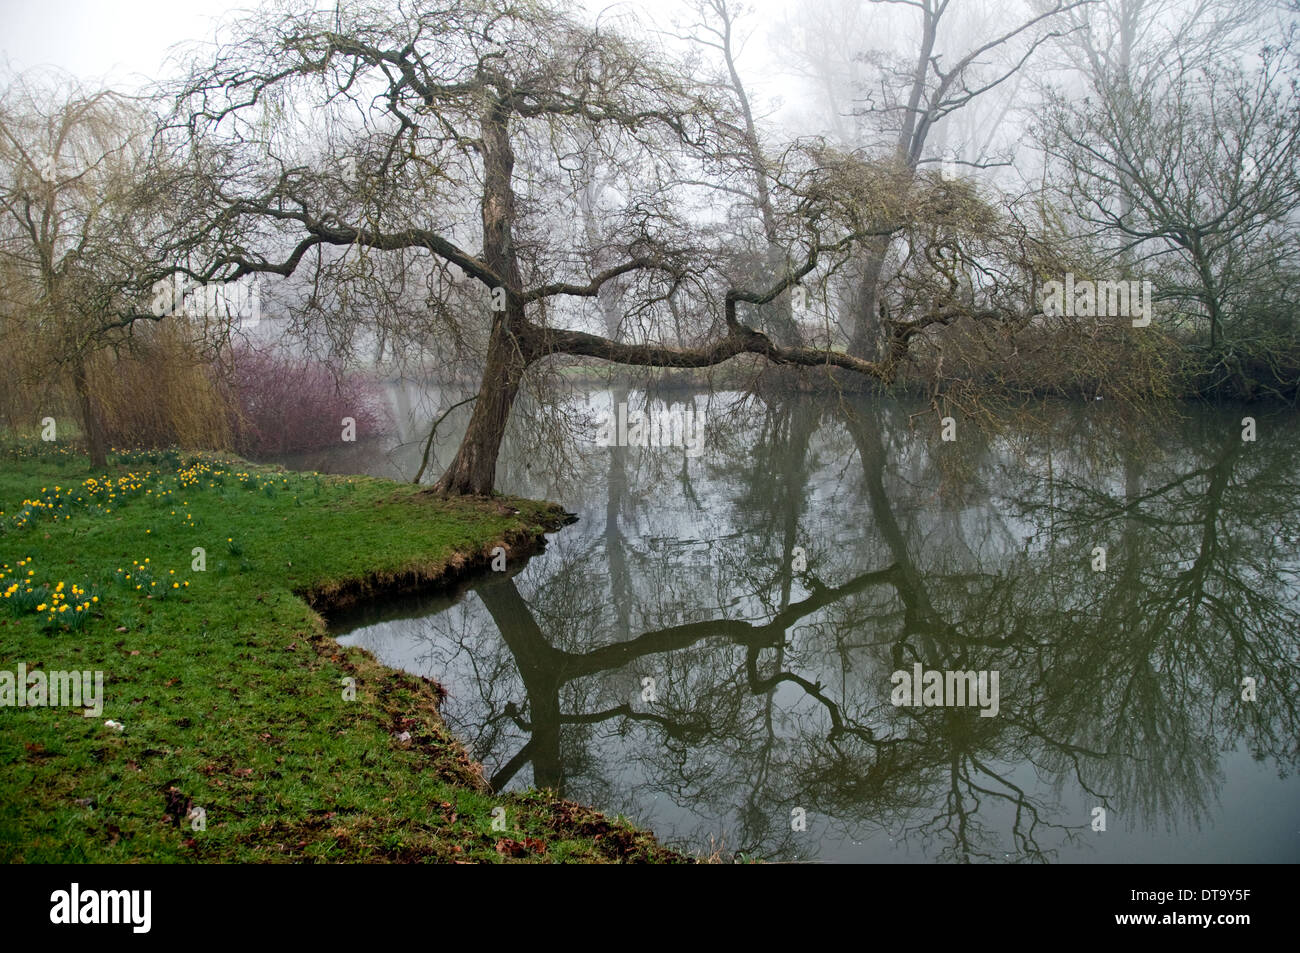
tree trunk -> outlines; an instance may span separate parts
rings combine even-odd
[[[528,364],[516,338],[508,330],[509,311],[494,323],[481,385],[471,418],[455,457],[435,486],[436,492],[453,495],[490,495],[494,489],[497,459],[511,408]]]
[[[768,168],[753,116],[749,95],[738,71],[733,48],[733,13],[722,6],[717,11],[721,18],[722,48],[732,87],[743,118],[743,141],[751,163],[755,189],[755,203],[761,215],[767,244],[765,265],[769,279],[779,277],[786,266],[786,250],[779,241],[777,221],[771,197]],[[759,327],[784,347],[799,347],[803,345],[802,335],[795,320],[789,292],[784,292],[777,299],[759,308]]]
[[[878,316],[879,286],[888,249],[888,239],[874,239],[868,244],[854,304],[854,330],[848,351],[851,355],[866,360],[873,360],[877,357],[882,330]]]
[[[455,495],[490,495],[494,490],[496,463],[509,415],[525,371],[535,355],[518,336],[525,326],[525,309],[519,295],[521,279],[511,232],[516,211],[512,180],[514,156],[509,136],[509,110],[499,101],[487,104],[481,123],[481,152],[483,157],[484,183],[481,210],[484,261],[504,282],[505,307],[494,319],[481,386],[471,419],[454,459],[435,487],[436,492]]]
[[[89,388],[84,360],[79,354],[73,364],[73,382],[81,416],[82,427],[87,439],[92,469],[103,470],[107,465],[105,441],[100,423],[95,411]]]
[[[760,317],[760,327],[764,330],[779,344],[784,347],[800,347],[804,345],[803,337],[795,318],[791,295],[788,291],[782,293],[778,298],[759,309]],[[772,277],[779,277],[786,267],[785,252],[774,244],[769,243],[766,254],[767,276]]]
[[[931,65],[940,19],[947,4],[936,10],[926,3],[922,8],[922,31],[920,47],[913,69],[907,104],[897,142],[898,160],[907,171],[907,188],[919,166],[927,138],[935,120],[932,103],[926,100],[926,78]],[[882,334],[878,318],[880,282],[890,244],[889,237],[871,240],[867,246],[856,308],[854,333],[848,349],[850,355],[866,360],[874,359]]]

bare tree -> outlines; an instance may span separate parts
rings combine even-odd
[[[894,4],[914,8],[920,13],[915,54],[908,62],[882,69],[879,88],[869,92],[861,109],[886,123],[895,132],[894,157],[906,182],[927,159],[926,146],[938,123],[1009,80],[1023,67],[1043,43],[1070,27],[1058,17],[1079,4],[1059,0],[1042,9],[1036,10],[951,59],[942,51],[948,40],[945,18],[949,13],[953,0],[872,0],[880,4]],[[849,353],[867,359],[879,349],[882,327],[877,314],[882,305],[881,285],[890,246],[887,235],[867,244],[854,309],[854,328]]]
[[[1119,255],[1132,254],[1162,269],[1159,297],[1172,303],[1182,317],[1206,328],[1211,356],[1217,359],[1234,317],[1234,305],[1246,300],[1255,284],[1268,281],[1284,261],[1296,259],[1292,234],[1300,201],[1300,98],[1295,81],[1295,55],[1290,38],[1263,50],[1257,70],[1233,64],[1192,62],[1172,72],[1167,82],[1132,84],[1122,77],[1099,80],[1096,99],[1083,104],[1055,100],[1046,139],[1048,154],[1062,164],[1068,207],[1092,233],[1111,237]]]
[[[744,37],[739,36],[741,11],[730,0],[700,0],[694,6],[695,20],[687,25],[688,39],[716,53],[724,67],[724,75],[719,84],[733,101],[741,123],[732,133],[737,140],[736,151],[752,182],[749,189],[737,190],[752,206],[760,221],[764,244],[762,259],[767,276],[779,274],[785,269],[787,254],[772,193],[771,181],[773,174],[755,119],[751,97],[739,70],[738,59],[744,44]],[[768,306],[758,322],[780,345],[800,346],[804,341],[794,318],[792,303],[788,294],[784,294]]]
[[[437,487],[447,493],[490,493],[505,425],[527,368],[555,353],[632,365],[702,368],[748,353],[783,363],[847,368],[882,380],[892,379],[917,328],[899,333],[886,357],[874,362],[831,350],[781,346],[739,320],[737,304],[766,305],[816,269],[844,261],[867,235],[894,230],[905,215],[883,172],[817,145],[787,150],[771,194],[798,226],[791,266],[757,290],[736,285],[720,272],[689,209],[708,205],[717,196],[704,187],[672,201],[683,180],[731,172],[728,105],[661,53],[542,5],[519,8],[499,0],[478,0],[449,9],[417,3],[400,12],[362,7],[323,13],[301,4],[245,22],[241,38],[183,84],[177,109],[186,138],[225,157],[200,171],[213,208],[198,246],[210,252],[202,277],[230,280],[255,271],[291,275],[310,253],[332,245],[390,253],[417,248],[483,288],[481,320],[489,329],[482,381],[465,437]],[[604,239],[617,258],[594,273],[566,240],[562,222],[576,220],[568,193],[548,193],[541,156],[552,171],[574,168],[573,143],[589,143],[585,160],[625,170],[626,208]],[[579,320],[572,303],[598,297],[606,283],[621,279],[636,286],[640,341],[626,342],[563,324]],[[654,316],[683,301],[694,315],[688,343],[663,341]],[[300,134],[307,103],[318,133],[309,146]],[[526,180],[515,166],[522,155],[529,160]],[[346,156],[357,171],[337,171]]]

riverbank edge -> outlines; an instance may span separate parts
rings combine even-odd
[[[310,640],[322,659],[336,657],[343,647],[327,632],[329,615],[369,602],[404,596],[438,594],[463,590],[491,569],[497,548],[503,549],[508,566],[544,551],[548,534],[576,522],[578,517],[552,501],[517,500],[509,497],[470,497],[490,508],[524,501],[537,507],[535,523],[518,526],[473,552],[455,551],[429,569],[375,572],[294,591],[314,612],[317,627]],[[615,824],[597,809],[534,789],[527,793],[556,812],[556,829],[568,828],[570,837],[588,839],[599,849],[609,851],[611,860],[665,863],[692,863],[698,860],[658,844],[653,834],[622,822]],[[432,713],[445,730],[439,709],[447,691],[435,678],[415,676],[378,660],[371,652],[357,646],[348,650],[362,655],[366,664],[347,664],[348,669],[362,678],[375,669],[401,677],[416,678],[435,694]],[[472,758],[460,738],[450,734],[476,790],[489,791],[484,765]],[[508,856],[516,843],[523,847],[528,838],[520,842],[511,842],[503,852]],[[417,494],[437,498],[430,489]]]
[[[512,511],[510,515],[523,517],[513,503],[522,502],[534,507],[533,522],[520,525],[491,540],[477,551],[456,551],[426,567],[410,567],[400,570],[374,570],[362,576],[344,578],[294,590],[295,595],[304,600],[326,627],[331,614],[351,609],[368,602],[405,596],[434,594],[461,590],[473,582],[476,577],[491,571],[497,549],[502,550],[507,566],[514,566],[545,549],[547,533],[556,532],[577,521],[577,517],[551,501],[519,500],[507,497],[470,497],[466,499],[500,511],[503,507]],[[416,495],[437,498],[430,490],[420,490]]]
[[[75,765],[45,777],[59,781],[39,799],[50,807],[11,812],[8,804],[0,828],[0,854],[9,862],[61,860],[124,862],[317,862],[690,862],[697,860],[659,845],[652,834],[544,790],[492,795],[482,768],[448,729],[438,709],[445,692],[436,682],[381,664],[371,653],[356,647],[345,648],[327,634],[325,616],[343,607],[402,593],[455,590],[490,566],[494,549],[503,546],[511,566],[544,548],[547,534],[575,520],[556,504],[496,497],[456,500],[458,506],[477,507],[488,518],[509,520],[512,525],[467,547],[428,551],[419,565],[376,569],[289,589],[311,621],[307,631],[273,611],[273,597],[258,616],[246,619],[249,628],[278,635],[277,651],[296,653],[305,640],[316,660],[311,666],[355,679],[362,716],[349,722],[383,725],[383,739],[408,768],[404,796],[427,794],[429,818],[392,817],[352,804],[335,811],[319,808],[246,829],[218,844],[213,836],[182,830],[181,819],[162,817],[161,834],[176,829],[167,839],[180,850],[158,851],[159,824],[143,811],[114,815],[94,798],[76,798],[91,838],[106,830],[114,849],[106,856],[80,842],[81,832],[59,844],[56,830],[69,831],[66,801],[82,790],[65,779]],[[0,765],[32,770],[37,791],[46,760],[75,753],[50,742],[47,720],[7,720],[8,745],[0,751]],[[365,477],[399,506],[430,504],[434,511],[445,499],[406,484]],[[244,779],[249,773],[215,752],[195,752],[190,759],[206,763],[198,769],[208,777]],[[94,761],[111,756],[113,735],[88,718],[84,727],[94,731]],[[53,668],[69,653],[66,645],[50,659],[32,636],[17,648]],[[120,840],[133,836],[123,818],[146,830],[139,856],[120,850]],[[366,517],[370,499],[340,508],[333,499],[330,518]],[[271,736],[277,726],[253,722],[241,730],[251,738]],[[127,743],[122,755],[127,773],[144,771]],[[411,825],[420,829],[421,838],[381,836]],[[212,792],[188,791],[197,803],[213,804]],[[25,538],[20,545],[41,558],[41,542]],[[253,473],[295,473],[241,462]],[[455,827],[455,834],[439,844],[438,825]],[[503,806],[508,823],[497,831],[494,811]],[[49,472],[31,472],[31,483],[52,482]],[[162,684],[153,684],[141,694],[164,694]],[[21,842],[25,833],[40,845],[34,850]],[[326,856],[312,856],[322,840],[327,842]],[[64,555],[51,543],[50,562]],[[121,527],[121,507],[114,533],[140,527]],[[346,775],[330,779],[349,788]],[[167,797],[158,795],[159,815]],[[10,627],[7,639],[23,634]],[[70,726],[83,728],[79,717]]]

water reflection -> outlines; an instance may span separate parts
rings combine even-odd
[[[1300,800],[1291,772],[1297,757],[1297,547],[1300,531],[1293,417],[1262,420],[1257,442],[1242,442],[1238,415],[1204,411],[1128,434],[1097,407],[1056,408],[1038,423],[994,439],[965,429],[956,443],[942,443],[932,418],[910,419],[919,410],[886,403],[798,399],[715,412],[704,457],[670,449],[588,448],[577,455],[582,478],[563,492],[533,485],[510,463],[506,490],[558,499],[582,517],[516,575],[486,579],[456,603],[417,601],[369,609],[335,624],[384,660],[439,679],[451,690],[444,714],[501,788],[535,783],[651,826],[668,842],[785,859],[1001,861],[1171,859],[1297,860]],[[982,718],[977,707],[897,707],[890,702],[891,672],[925,669],[999,672],[998,716]],[[1256,701],[1241,700],[1246,676],[1258,685]],[[796,808],[807,814],[807,830],[791,829]],[[1097,807],[1105,810],[1106,832],[1093,830]]]

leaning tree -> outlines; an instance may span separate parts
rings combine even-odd
[[[509,413],[529,366],[561,353],[641,366],[704,367],[747,353],[785,364],[842,367],[889,382],[906,357],[908,341],[932,324],[953,320],[950,313],[923,314],[892,325],[890,348],[875,362],[828,350],[782,346],[742,322],[738,304],[765,305],[815,271],[834,270],[869,236],[895,232],[908,215],[899,197],[928,202],[927,215],[943,215],[943,202],[896,187],[890,168],[835,153],[818,143],[795,143],[766,165],[778,236],[792,252],[759,287],[745,287],[726,272],[726,257],[709,239],[726,210],[726,182],[748,174],[743,121],[680,61],[605,26],[575,19],[555,5],[494,0],[448,3],[427,0],[402,6],[351,6],[323,13],[307,3],[279,6],[236,24],[234,38],[187,78],[177,97],[177,142],[205,157],[195,165],[195,237],[186,249],[194,276],[225,281],[256,272],[284,275],[341,250],[359,262],[379,254],[416,254],[457,281],[479,284],[483,304],[464,319],[487,333],[482,380],[462,443],[436,487],[449,494],[489,494]],[[621,202],[601,216],[595,237],[579,200],[594,166],[617,170]],[[603,320],[586,321],[581,306],[618,281],[634,313],[614,335]],[[688,327],[663,321],[666,312],[693,315]]]

